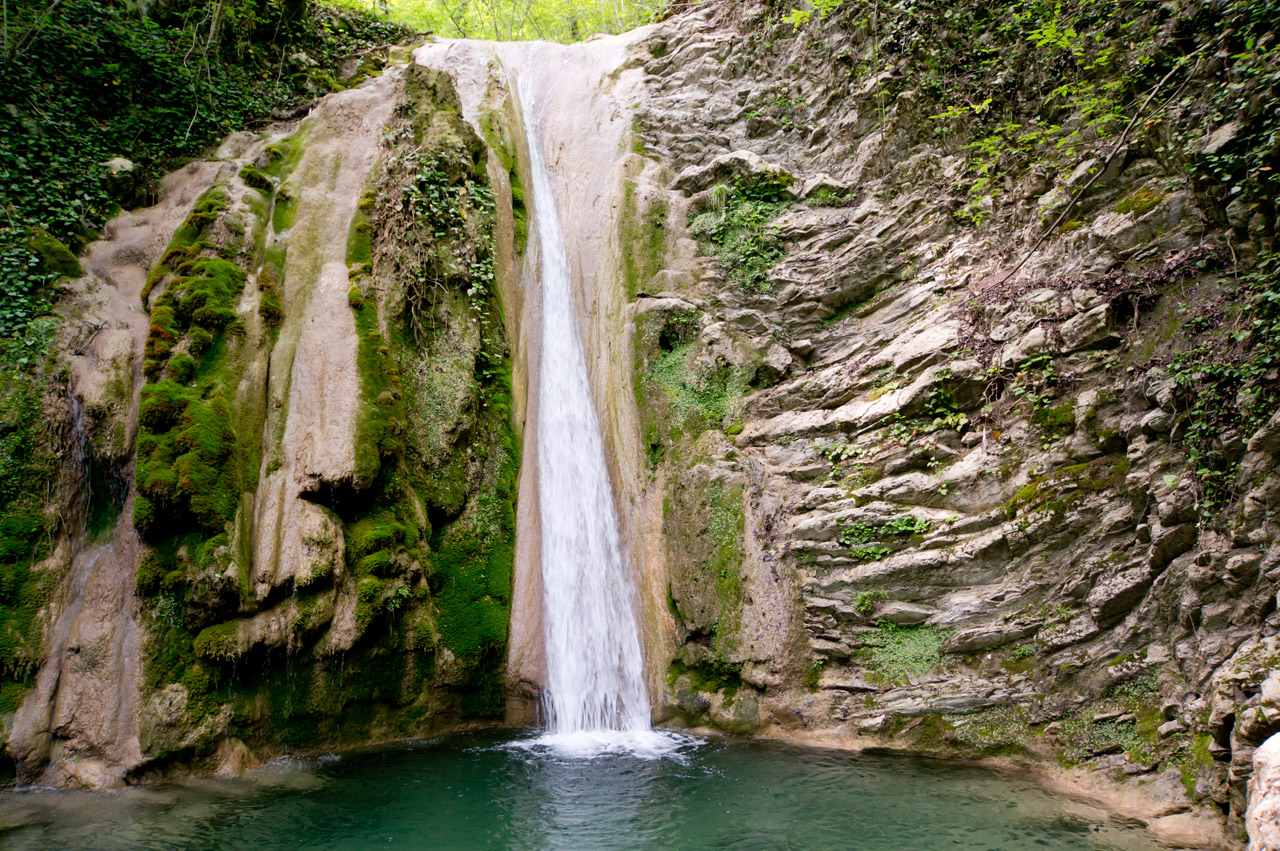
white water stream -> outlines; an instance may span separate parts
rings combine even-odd
[[[635,614],[633,582],[622,554],[617,518],[601,436],[571,303],[569,266],[552,184],[542,151],[537,101],[526,85],[520,91],[526,122],[543,303],[538,438],[538,489],[541,520],[547,681],[543,699],[548,731],[554,736],[644,733],[650,729],[648,697],[643,674],[643,658]]]

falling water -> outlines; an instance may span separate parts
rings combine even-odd
[[[613,496],[581,346],[575,325],[570,293],[569,266],[551,182],[541,148],[537,103],[524,85],[520,94],[525,109],[537,235],[541,258],[542,336],[539,420],[537,428],[538,488],[542,534],[542,563],[547,674],[544,708],[550,733],[559,736],[586,733],[641,733],[649,730],[649,704],[643,676],[642,655],[633,603],[633,584],[622,554]]]

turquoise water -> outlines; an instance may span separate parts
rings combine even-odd
[[[618,755],[576,760],[511,745],[511,733],[460,736],[348,755],[273,763],[246,780],[207,780],[105,793],[22,792],[0,795],[0,824],[19,825],[0,835],[10,849],[343,849],[457,849],[703,849],[840,851],[1027,851],[1033,849],[1150,851],[1159,847],[1145,832],[1113,822],[1089,807],[1056,799],[1024,779],[982,769],[917,759],[811,750],[773,744],[719,741],[683,747],[677,755],[648,760]]]

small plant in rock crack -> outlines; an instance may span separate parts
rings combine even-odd
[[[941,646],[953,631],[924,626],[914,627],[901,627],[883,619],[876,630],[862,636],[862,642],[869,651],[871,667],[884,679],[893,683],[900,683],[907,680],[910,675],[921,675],[942,664]]]
[[[873,591],[862,591],[857,594],[853,607],[858,614],[866,616],[872,613],[878,606],[880,602],[888,599],[888,595],[883,591],[879,590]]]
[[[914,436],[917,430],[907,423],[904,416],[900,413],[895,413],[892,418],[886,432],[886,437],[889,442],[895,442],[904,446],[908,444]]]
[[[841,472],[851,465],[852,461],[866,457],[868,453],[867,449],[851,442],[841,443],[819,440],[814,442],[813,447],[814,451],[827,460],[830,465],[830,470],[826,482],[830,483],[840,478]]]
[[[803,681],[804,686],[811,691],[815,691],[818,689],[825,666],[825,660],[815,659],[811,663],[805,674]]]
[[[932,525],[929,520],[905,514],[883,522],[857,521],[842,528],[839,537],[840,543],[847,548],[892,538],[909,537],[926,533]]]

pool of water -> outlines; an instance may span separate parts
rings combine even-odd
[[[205,780],[103,793],[30,791],[0,794],[0,844],[9,849],[336,849],[469,849],[707,849],[839,851],[1027,851],[1031,849],[1152,851],[1161,847],[1144,831],[1113,821],[1089,806],[1053,797],[1028,780],[988,770],[914,758],[862,755],[752,742],[684,740],[676,749],[643,758],[618,752],[578,758],[505,732],[465,735],[338,756],[276,761],[242,780]]]

